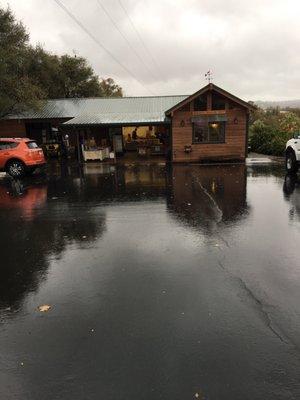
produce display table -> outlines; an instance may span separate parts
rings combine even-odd
[[[86,150],[82,145],[82,149],[83,157],[85,162],[91,160],[98,161],[102,161],[105,159],[110,158],[110,154],[109,147],[101,148],[100,149]]]

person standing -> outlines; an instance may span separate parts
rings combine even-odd
[[[135,128],[132,133],[132,138],[135,142],[138,138],[137,133],[137,128]]]

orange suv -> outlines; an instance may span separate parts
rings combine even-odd
[[[36,143],[36,142],[27,138],[0,138],[0,171],[6,171],[10,175],[17,178],[23,176],[27,173],[33,173],[36,168],[39,167],[44,166],[46,162],[43,151]]]

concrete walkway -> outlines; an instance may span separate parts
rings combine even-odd
[[[246,163],[247,165],[264,164],[284,163],[284,157],[273,156],[260,154],[258,153],[249,153],[247,159],[246,158]]]

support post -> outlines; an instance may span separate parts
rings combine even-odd
[[[116,158],[115,143],[115,136],[113,133],[112,138],[113,147],[114,159],[114,163],[116,163]]]
[[[81,154],[80,143],[79,136],[79,132],[78,130],[76,134],[77,140],[77,159],[79,164],[81,164]]]

